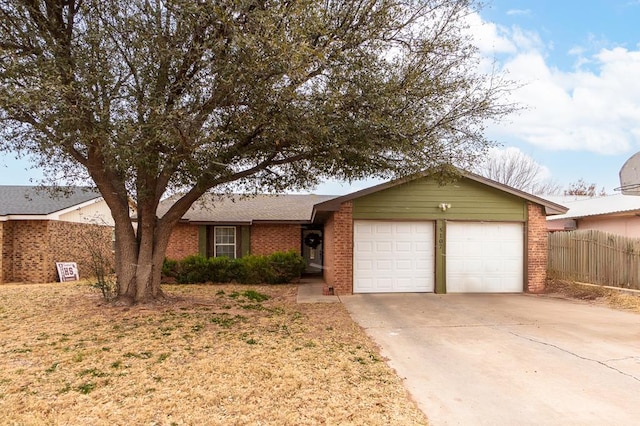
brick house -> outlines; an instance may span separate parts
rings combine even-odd
[[[86,274],[86,246],[90,241],[103,249],[110,256],[112,252],[112,220],[109,210],[98,192],[79,187],[69,188],[66,195],[53,195],[46,190],[30,186],[0,186],[0,244],[2,248],[2,255],[0,259],[0,283],[17,282],[33,283],[58,281],[55,262],[77,262],[81,276]]]
[[[461,179],[443,186],[426,173],[410,179],[395,180],[342,196],[298,195],[261,195],[233,200],[213,195],[205,196],[185,214],[171,236],[166,257],[177,259],[193,254],[238,257],[248,254],[266,254],[281,250],[295,250],[307,259],[308,272],[322,274],[325,281],[325,292],[340,294],[396,292],[538,292],[543,291],[546,275],[547,239],[546,216],[565,213],[567,209],[557,204],[471,173],[465,173]],[[161,204],[159,215],[174,201],[170,198]]]

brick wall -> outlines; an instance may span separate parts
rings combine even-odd
[[[294,224],[255,224],[251,226],[250,234],[251,236],[251,246],[250,250],[252,255],[267,255],[279,251],[285,251],[294,250],[300,254],[301,252],[301,229],[300,225]]]
[[[108,273],[114,270],[113,228],[109,226],[58,221],[48,221],[48,232],[49,241],[48,250],[48,257],[53,267],[46,267],[47,276],[45,281],[55,281],[59,280],[55,266],[55,262],[77,262],[81,279],[95,276],[95,266],[92,255],[99,256],[99,260]]]
[[[546,218],[543,207],[529,202],[527,206],[528,212],[527,235],[527,290],[532,293],[538,293],[544,290],[546,281],[547,260],[548,252],[548,240]]]
[[[14,222],[8,221],[2,223],[2,276],[0,282],[5,283],[13,281],[13,228]]]
[[[104,252],[107,257],[112,255],[112,228],[103,226],[78,223],[55,221],[11,221],[2,223],[2,282],[21,282],[30,283],[53,282],[58,280],[55,262],[73,261],[78,263],[81,277],[91,276],[91,270],[88,262],[89,258],[88,241],[93,240]]]
[[[199,250],[198,226],[191,225],[183,223],[178,223],[172,231],[165,256],[170,259],[182,259],[188,256],[198,254]]]
[[[334,237],[334,215],[332,215],[324,222],[323,235],[323,277],[326,285],[323,288],[323,294],[328,295],[330,287],[334,288],[335,279],[333,266],[335,262]]]
[[[49,242],[47,226],[48,221],[37,220],[39,221],[21,221],[13,223],[13,244],[11,256],[12,258],[12,275],[7,278],[11,281],[31,283],[46,282],[50,282],[55,281],[55,265],[49,257]]]
[[[342,204],[339,211],[335,212],[325,224],[324,233],[324,244],[325,266],[324,275],[326,286],[323,292],[328,293],[328,287],[333,287],[334,294],[343,295],[353,294],[353,229],[352,206],[352,202],[347,202]]]

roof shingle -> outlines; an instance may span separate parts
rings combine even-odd
[[[336,197],[329,195],[282,194],[278,195],[264,194],[249,196],[236,194],[232,196],[222,196],[215,194],[205,194],[183,215],[182,219],[194,222],[237,223],[251,223],[256,221],[293,222],[307,222],[311,220],[314,205]],[[158,209],[158,216],[162,216],[178,198],[171,197],[162,201]]]
[[[15,215],[46,215],[69,208],[82,203],[101,197],[100,193],[89,188],[83,187],[71,187],[63,188],[68,191],[68,195],[52,193],[45,188],[34,186],[0,186],[0,216]]]

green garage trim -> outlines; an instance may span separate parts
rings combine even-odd
[[[404,183],[354,199],[353,204],[353,219],[371,219],[410,220],[429,219],[505,221],[527,221],[527,209],[526,200],[479,182],[466,178],[441,186],[435,181],[428,178],[420,178],[415,180]],[[440,208],[441,203],[452,206],[444,211]]]
[[[436,245],[435,254],[435,293],[441,294],[446,293],[446,221],[442,220],[436,220],[435,241]]]

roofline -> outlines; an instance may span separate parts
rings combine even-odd
[[[59,216],[91,205],[103,201],[103,197],[98,194],[95,198],[72,205],[59,210],[54,210],[47,213],[12,213],[0,216],[0,221],[13,220],[55,220],[59,219]]]
[[[398,185],[431,175],[433,171],[424,171],[418,173],[386,182],[329,200],[315,205],[313,211],[312,217],[314,219],[317,211],[338,211],[342,203],[380,191],[394,187]],[[564,214],[570,209],[561,205],[498,182],[464,170],[456,168],[462,177],[467,178],[480,183],[508,193],[540,205],[544,207],[546,215]]]
[[[555,217],[547,220],[567,220],[571,219],[592,218],[611,216],[620,217],[636,216],[640,215],[640,207],[635,209],[617,210],[608,212],[591,214],[581,214],[571,215],[571,213],[564,214],[559,217]]]
[[[101,195],[97,195],[96,197],[88,200],[81,203],[75,204],[60,210],[56,210],[48,213],[49,216],[55,214],[59,216],[91,205],[102,201],[105,199]]]
[[[238,226],[260,224],[285,224],[304,225],[313,223],[311,220],[261,220],[239,221],[193,221],[188,219],[186,220],[181,220],[181,223],[186,223],[194,225],[219,225]]]
[[[49,214],[10,214],[6,215],[0,216],[0,221],[21,220],[57,220]]]

